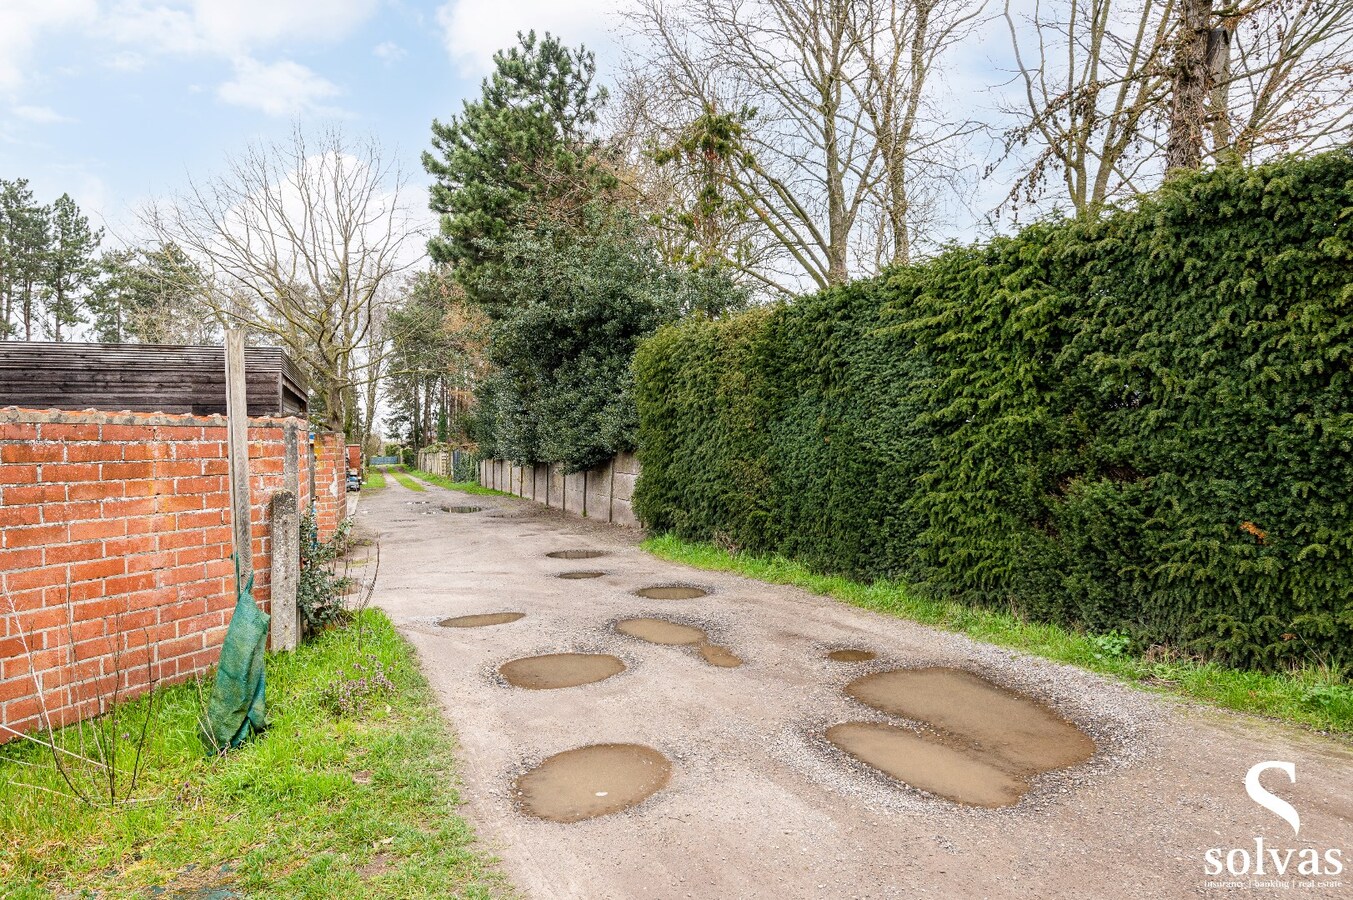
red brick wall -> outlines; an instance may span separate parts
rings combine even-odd
[[[142,691],[150,681],[175,681],[206,671],[216,660],[235,598],[225,417],[126,413],[34,411],[10,408],[0,410],[0,725],[23,731],[40,725],[36,671],[50,717],[56,725],[98,712],[99,697],[110,697],[115,681],[124,697]],[[341,435],[317,434],[312,456],[306,422],[293,419],[253,419],[248,430],[255,597],[268,608],[270,571],[269,500],[283,486],[284,430],[288,422],[297,428],[301,509],[309,504],[311,460],[316,460],[316,507],[321,536],[329,536],[346,513]],[[0,743],[13,735],[0,727]]]
[[[333,432],[315,433],[313,444],[316,476],[316,494],[315,503],[317,527],[321,539],[331,535],[338,525],[347,515],[346,468],[346,453],[343,435]]]

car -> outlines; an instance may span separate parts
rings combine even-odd
[[[361,487],[361,478],[359,474],[354,472],[348,472],[346,479],[346,487],[347,491],[360,491]]]

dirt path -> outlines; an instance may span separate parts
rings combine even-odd
[[[514,498],[469,496],[436,488],[414,493],[391,481],[363,498],[358,525],[379,535],[382,556],[375,600],[413,642],[461,740],[469,815],[519,887],[529,897],[1180,897],[1236,894],[1207,881],[1239,882],[1248,894],[1257,875],[1206,875],[1205,852],[1266,847],[1297,851],[1284,880],[1292,879],[1303,848],[1343,850],[1343,875],[1299,878],[1343,886],[1254,892],[1321,898],[1353,894],[1353,748],[1306,733],[1153,697],[1081,672],[782,587],[660,562],[635,548],[636,533],[570,518]],[[1097,743],[1093,757],[1070,767],[1031,777],[1032,789],[1013,806],[991,809],[960,805],[908,788],[851,759],[824,740],[826,729],[842,722],[896,722],[843,693],[850,681],[892,668],[958,667],[1047,703]],[[652,795],[632,809],[565,825],[522,814],[516,779],[553,754],[595,744],[636,744],[658,751],[670,762],[670,779],[651,778]],[[547,654],[610,654],[626,666],[615,675],[554,690],[513,687],[497,671],[511,660]],[[713,663],[691,643],[651,643],[613,630],[618,620],[659,618],[704,631],[706,645],[724,649],[744,664]],[[1300,833],[1247,796],[1243,781],[1251,766],[1266,759],[1295,762],[1297,784],[1270,770],[1262,782],[1300,813]],[[487,627],[438,627],[443,618],[501,612],[524,612],[522,619]],[[647,585],[701,586],[710,594],[694,599],[646,599],[632,592]],[[840,647],[874,651],[873,661],[841,663],[824,658]],[[602,557],[578,560],[549,558],[551,551],[604,550]],[[582,570],[605,572],[596,578],[562,579],[557,574]],[[485,507],[479,512],[443,512],[444,505]]]

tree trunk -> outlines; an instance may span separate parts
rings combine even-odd
[[[1166,156],[1167,172],[1179,170],[1197,170],[1201,165],[1207,116],[1207,104],[1209,83],[1208,46],[1213,0],[1181,0],[1179,33],[1174,60],[1173,95]]]

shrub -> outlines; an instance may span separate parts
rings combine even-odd
[[[1271,668],[1305,654],[1343,670],[1353,640],[1353,153],[1340,151],[1253,169],[1228,168],[1175,180],[1157,195],[1097,222],[1049,222],[980,247],[954,248],[934,260],[740,317],[668,326],[641,346],[635,364],[642,471],[635,507],[650,527],[704,541],[721,535],[747,550],[785,552],[824,572],[908,578],[923,590],[1128,639],[1136,646],[1171,645],[1236,664]]]
[[[307,513],[301,517],[301,534],[300,547],[301,563],[297,591],[297,602],[307,631],[314,632],[341,618],[345,611],[342,594],[349,585],[348,580],[335,572],[335,561],[347,550],[351,519],[345,519],[340,523],[334,535],[327,541],[319,540],[316,520],[313,514]]]

